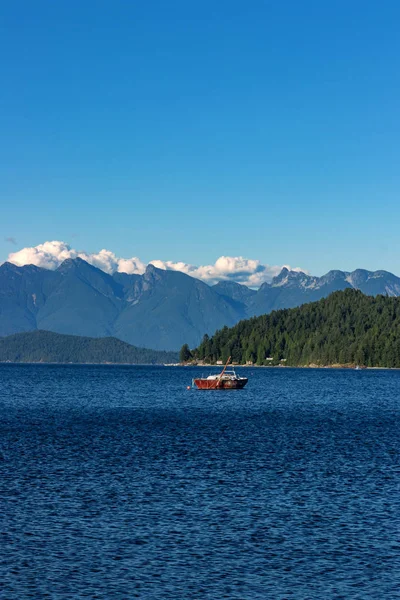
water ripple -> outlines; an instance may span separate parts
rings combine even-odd
[[[400,576],[400,439],[399,372],[274,369],[253,369],[247,389],[236,392],[186,390],[196,370],[172,368],[4,365],[0,367],[0,479],[2,506],[0,521],[1,548],[0,578],[6,600],[83,598],[239,599],[392,599],[399,596]]]

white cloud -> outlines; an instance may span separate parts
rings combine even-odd
[[[17,265],[22,266],[27,264],[31,264],[52,270],[57,268],[63,261],[69,258],[75,258],[79,255],[75,250],[71,250],[69,246],[63,242],[57,241],[49,241],[34,247],[30,247],[24,248],[19,251],[9,254],[8,261]]]
[[[35,247],[25,248],[9,255],[8,261],[20,266],[31,264],[44,268],[52,270],[56,269],[63,261],[70,258],[73,259],[79,257],[91,264],[104,271],[111,274],[115,272],[123,272],[131,274],[136,273],[140,274],[144,273],[146,266],[139,258],[133,257],[129,259],[123,259],[119,258],[111,251],[104,249],[97,253],[89,253],[72,249],[67,243],[60,241],[46,242]]]
[[[49,241],[34,247],[24,248],[9,255],[8,261],[20,266],[31,264],[44,268],[54,270],[66,259],[79,257],[108,273],[121,272],[132,274],[143,274],[146,268],[146,264],[136,257],[128,258],[119,258],[111,251],[104,249],[97,253],[89,253],[73,249],[63,241]],[[279,273],[284,266],[290,269],[289,265],[277,266],[271,266],[258,260],[241,257],[220,256],[213,265],[196,266],[182,262],[177,262],[157,260],[152,260],[151,264],[160,269],[180,271],[211,284],[221,281],[233,281],[253,287],[259,287],[262,283],[271,281],[273,277]],[[296,268],[291,270],[301,271],[302,269]]]
[[[103,248],[98,254],[90,254],[83,252],[81,252],[77,255],[91,264],[104,271],[111,274],[115,272],[122,272],[130,274],[142,274],[145,272],[146,266],[139,258],[135,257],[126,259],[117,257],[114,253]]]
[[[250,287],[260,287],[263,283],[271,281],[273,277],[280,273],[283,267],[296,271],[305,271],[297,267],[292,269],[289,265],[275,266],[263,264],[258,260],[248,259],[241,257],[232,257],[222,256],[212,265],[196,266],[181,262],[176,263],[169,261],[154,260],[150,263],[161,269],[180,271],[211,284],[217,283],[219,281],[232,281],[246,285]]]

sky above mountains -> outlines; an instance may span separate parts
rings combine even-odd
[[[0,6],[1,95],[0,102],[0,262],[6,260],[9,253],[42,245],[44,240],[64,240],[70,249],[83,247],[89,256],[98,256],[100,248],[112,248],[111,262],[138,255],[138,268],[157,257],[173,266],[179,263],[213,274],[233,269],[259,277],[270,277],[269,264],[299,266],[318,276],[335,267],[348,271],[361,267],[400,272],[399,131],[400,70],[399,3],[354,0],[329,3],[312,0],[305,2],[229,1],[192,3],[182,1],[131,3],[120,0],[95,2],[23,0]],[[241,266],[240,260],[224,257],[254,257]]]

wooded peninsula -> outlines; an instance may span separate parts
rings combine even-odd
[[[95,364],[107,363],[124,364],[160,364],[177,362],[178,352],[157,351],[136,347],[113,337],[101,338],[94,338],[61,334],[48,331],[37,330],[30,332],[26,332],[0,338],[0,362],[86,363]]]
[[[200,345],[190,352],[194,360],[214,363],[227,360],[230,355],[233,362],[239,364],[306,366],[356,365],[370,367],[400,368],[400,298],[383,296],[371,297],[352,289],[333,293],[327,298],[295,308],[275,311],[269,314],[242,321],[232,328],[225,327],[217,332],[211,337],[205,335]]]

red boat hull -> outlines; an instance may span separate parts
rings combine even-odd
[[[246,384],[247,384],[248,380],[247,378],[243,378],[234,380],[226,379],[227,380],[205,379],[200,379],[194,379],[194,383],[198,389],[214,390],[217,389],[243,389]]]

